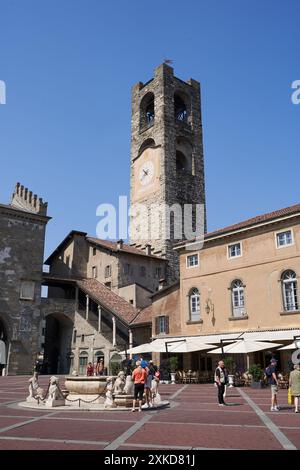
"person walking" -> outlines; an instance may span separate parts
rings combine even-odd
[[[145,388],[146,402],[148,406],[148,408],[153,407],[153,402],[151,390],[152,386],[152,381],[155,375],[155,371],[152,360],[150,360],[147,369],[146,367],[147,374],[147,378],[145,384]]]
[[[225,406],[226,404],[224,400],[225,387],[228,382],[228,375],[227,371],[225,367],[225,364],[223,360],[220,360],[216,369],[215,370],[215,383],[218,388],[218,398],[219,406]]]
[[[279,411],[278,403],[277,399],[278,389],[278,382],[276,366],[277,366],[277,360],[273,357],[270,362],[270,364],[266,369],[265,371],[268,379],[269,384],[271,387],[271,411]]]
[[[139,403],[139,411],[142,411],[142,403],[144,391],[144,388],[147,377],[147,373],[145,369],[141,367],[141,361],[137,361],[136,363],[136,367],[132,373],[132,377],[134,384],[134,395],[132,412],[135,412],[135,407],[137,399]]]
[[[295,366],[294,364],[294,370],[290,373],[289,380],[289,385],[291,389],[291,393],[294,398],[295,412],[295,413],[299,413],[299,407],[300,387],[300,364],[296,364]]]

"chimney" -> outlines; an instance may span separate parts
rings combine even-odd
[[[124,243],[122,239],[119,239],[117,242],[117,246],[118,250],[122,250],[123,248],[123,243]]]
[[[146,244],[145,249],[146,254],[150,256],[151,254],[151,244]]]
[[[158,290],[160,291],[161,290],[165,287],[167,283],[165,278],[163,278],[159,280],[159,286]]]

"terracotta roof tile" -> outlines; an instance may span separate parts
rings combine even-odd
[[[78,287],[88,294],[93,300],[98,301],[105,307],[112,311],[127,323],[129,323],[138,315],[138,310],[135,308],[128,302],[95,279],[85,279],[77,281]]]
[[[268,213],[263,214],[229,226],[210,232],[206,234],[206,238],[216,235],[252,226],[260,223],[267,222],[272,220],[299,212],[300,212],[300,203],[292,206]]]
[[[144,308],[140,311],[136,317],[132,322],[132,324],[138,324],[151,323],[152,321],[152,305],[148,305],[150,306]]]
[[[147,255],[145,251],[125,243],[122,244],[122,248],[118,248],[118,242],[107,240],[100,239],[88,236],[87,238],[86,236],[87,241],[98,245],[102,247],[113,251],[114,252],[123,252],[127,253],[132,254],[149,257],[161,261],[166,261],[162,258],[154,255]]]
[[[215,236],[226,234],[231,232],[250,227],[266,222],[268,222],[283,217],[295,214],[300,213],[300,204],[296,204],[292,206],[271,212],[260,215],[232,225],[227,226],[223,228],[205,234],[205,240]],[[197,240],[199,238],[195,238],[185,242],[181,242],[177,243],[177,246]]]

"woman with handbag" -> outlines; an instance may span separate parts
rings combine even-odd
[[[300,386],[300,364],[296,364],[295,366],[294,364],[294,369],[290,374],[289,381],[289,385],[292,397],[293,396],[294,397],[295,413],[299,413],[299,408]]]

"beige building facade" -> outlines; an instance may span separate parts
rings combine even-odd
[[[206,235],[204,241],[196,240],[181,243],[175,248],[180,254],[180,283],[175,294],[166,289],[163,302],[161,296],[155,294],[153,305],[153,329],[155,338],[165,336],[164,323],[168,323],[168,336],[173,337],[202,337],[206,342],[219,344],[220,338],[230,335],[236,337],[244,333],[251,334],[253,339],[271,340],[284,345],[293,340],[293,336],[299,334],[300,320],[299,285],[300,263],[300,204],[291,207],[251,219]],[[276,352],[271,349],[265,353],[251,354],[251,360],[266,363],[270,354],[276,354],[281,362],[281,367],[285,370],[290,352]],[[186,365],[200,367],[201,358],[208,357],[207,353],[194,353],[189,355]],[[174,295],[178,298],[177,308],[174,308]],[[156,328],[160,321],[161,328]],[[203,360],[202,365],[208,365]],[[169,319],[163,320],[164,315]]]

